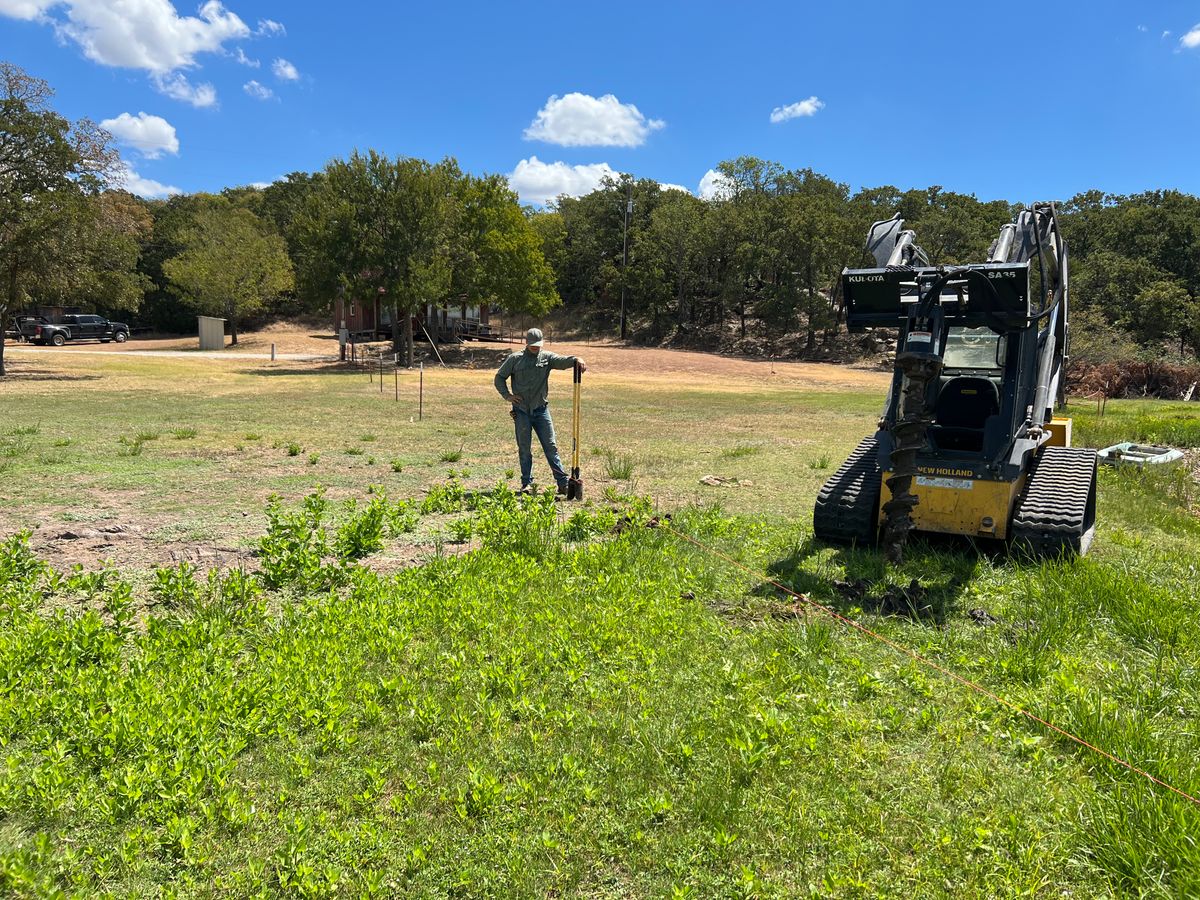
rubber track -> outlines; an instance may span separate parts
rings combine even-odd
[[[1011,537],[1013,545],[1039,557],[1053,557],[1086,554],[1094,535],[1097,457],[1096,451],[1088,449],[1053,447],[1044,447],[1033,465],[1029,477],[1015,507]]]
[[[874,436],[863,440],[841,466],[826,482],[819,492],[814,509],[813,525],[816,537],[822,540],[836,542],[854,542],[870,545],[876,543],[881,474],[877,457],[878,442]]]

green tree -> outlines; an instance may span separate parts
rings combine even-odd
[[[453,273],[451,293],[472,305],[486,303],[511,311],[540,315],[562,302],[555,287],[554,274],[543,254],[543,237],[522,211],[515,195],[502,176],[468,177],[460,178],[456,199],[458,207],[455,217],[456,229],[452,243]]]
[[[299,240],[304,248],[301,282],[306,292],[322,292],[330,298],[340,291],[364,301],[383,293],[392,307],[393,346],[407,366],[413,363],[412,317],[426,302],[443,300],[450,290],[452,267],[450,242],[455,227],[456,185],[461,173],[452,158],[436,164],[413,158],[389,158],[372,150],[364,156],[356,152],[347,160],[335,160],[326,167],[320,187],[309,197],[297,226]]]
[[[198,210],[190,222],[177,235],[182,252],[163,263],[164,274],[190,301],[192,306],[202,314],[224,316],[230,324],[233,345],[238,344],[238,321],[262,311],[277,296],[294,286],[293,272],[283,239],[249,210],[232,206],[223,199],[213,198],[212,202]]]
[[[663,261],[667,277],[673,290],[677,323],[686,325],[693,321],[694,310],[690,300],[699,283],[700,255],[698,242],[706,208],[703,202],[691,194],[676,190],[666,190],[658,206],[651,215],[650,236],[654,242],[659,256]]]
[[[83,305],[110,312],[138,310],[150,281],[138,269],[141,248],[152,230],[152,218],[144,201],[123,191],[110,190],[97,195],[81,197],[65,211],[54,242],[56,264],[36,273],[31,280],[38,297],[64,305]]]
[[[1166,341],[1178,341],[1181,356],[1186,342],[1195,336],[1198,310],[1198,303],[1178,281],[1171,279],[1160,279],[1147,285],[1135,295],[1129,311],[1121,324],[1137,335],[1142,342],[1151,345],[1160,345]]]
[[[70,271],[82,259],[78,253],[65,253],[65,239],[74,228],[87,226],[99,209],[89,204],[118,172],[119,161],[106,133],[85,119],[72,123],[49,108],[53,93],[48,84],[9,63],[0,63],[0,279],[0,377],[4,374],[4,331],[9,319],[38,287],[66,282],[77,274]]]

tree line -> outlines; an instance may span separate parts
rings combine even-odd
[[[163,330],[191,331],[196,313],[227,317],[236,343],[239,324],[262,314],[327,313],[336,297],[357,300],[379,297],[391,308],[396,350],[412,361],[411,315],[427,303],[480,304],[537,316],[563,303],[575,317],[613,324],[623,302],[636,337],[651,341],[692,330],[798,334],[802,348],[812,350],[841,333],[837,277],[843,267],[864,264],[863,242],[870,223],[900,213],[936,265],[981,261],[999,230],[1021,207],[933,187],[907,190],[886,186],[855,190],[822,174],[751,157],[722,162],[712,196],[704,198],[627,174],[609,179],[584,197],[561,197],[545,209],[522,207],[503,176],[465,174],[451,158],[436,163],[368,151],[333,160],[318,172],[290,174],[272,184],[146,201],[120,189],[123,166],[108,134],[86,120],[71,122],[53,111],[51,87],[6,62],[0,65],[0,322],[32,304],[80,306],[111,314],[126,311]],[[1121,196],[1090,190],[1060,204],[1060,220],[1071,249],[1075,351],[1098,362],[1170,351],[1193,356],[1200,352],[1200,198],[1172,190]]]
[[[532,214],[565,304],[583,309],[602,309],[615,316],[623,287],[629,305],[653,338],[675,330],[733,323],[745,336],[748,318],[774,333],[800,332],[807,350],[837,334],[840,327],[838,277],[844,266],[874,265],[863,250],[869,225],[899,212],[935,265],[982,262],[1003,223],[1011,222],[1024,206],[1003,201],[986,202],[938,187],[904,190],[889,185],[855,190],[809,169],[788,170],[778,163],[745,157],[719,164],[718,193],[708,200],[627,176],[610,180],[588,196],[560,199],[552,209]],[[1194,358],[1200,349],[1200,197],[1163,189],[1128,196],[1089,191],[1059,203],[1060,223],[1070,249],[1075,354],[1095,362],[1162,354],[1167,349]],[[633,198],[628,268],[622,266],[627,196]]]

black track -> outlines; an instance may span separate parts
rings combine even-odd
[[[826,482],[819,493],[815,505],[813,521],[815,536],[825,541],[856,543],[873,545],[876,541],[879,504],[881,488],[881,474],[877,457],[877,441],[874,436],[863,440],[844,463]]]
[[[1011,537],[1013,546],[1039,557],[1054,557],[1086,554],[1094,534],[1095,519],[1097,454],[1095,450],[1057,447],[1045,447],[1033,464],[1029,477],[1015,507]]]

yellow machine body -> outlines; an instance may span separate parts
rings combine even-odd
[[[1054,446],[1070,448],[1072,435],[1072,418],[1055,416],[1047,428],[1050,434],[1049,446]]]
[[[945,467],[920,466],[912,490],[919,500],[911,515],[917,530],[958,535],[1006,539],[1014,503],[1025,483],[1025,474],[1015,482],[996,481],[974,478],[969,471]],[[885,471],[883,475],[879,524],[884,522],[883,506],[892,498],[885,480],[893,473]]]
[[[936,466],[920,465],[912,489],[919,501],[912,514],[916,529],[921,531],[1001,539],[1007,538],[1015,502],[1026,484],[1028,469],[1014,481],[1000,481],[978,478],[971,468],[957,468],[950,464]],[[1042,446],[1070,447],[1072,419],[1055,416],[1048,429],[1051,438]],[[885,522],[883,507],[892,497],[885,480],[893,473],[884,470],[878,524]]]

